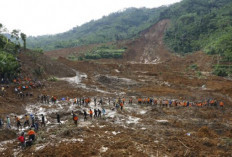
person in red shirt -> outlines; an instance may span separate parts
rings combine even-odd
[[[20,144],[23,150],[24,147],[25,148],[26,145],[25,141],[24,132],[22,132],[20,136],[18,138],[19,142],[20,140]]]

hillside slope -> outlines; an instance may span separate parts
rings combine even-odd
[[[158,8],[151,9],[143,8],[138,9],[134,8],[130,8],[125,10],[125,11],[113,13],[100,19],[95,21],[93,20],[79,27],[75,27],[71,30],[66,32],[55,35],[49,35],[34,37],[29,37],[27,43],[30,48],[41,48],[45,50],[50,50],[77,46],[96,43],[100,43],[125,39],[133,37],[137,35],[141,31],[149,27],[153,24],[157,22],[161,11],[162,11],[167,7],[162,7]]]

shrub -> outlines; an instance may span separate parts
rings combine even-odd
[[[48,79],[48,81],[55,82],[59,80],[54,76],[50,76]]]

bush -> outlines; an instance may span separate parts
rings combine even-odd
[[[17,73],[19,65],[16,59],[13,55],[0,50],[0,73],[3,74],[8,74]]]
[[[193,70],[197,70],[198,68],[199,67],[195,64],[192,64],[191,66],[190,64],[190,68]]]
[[[48,79],[48,81],[55,82],[59,80],[54,76],[50,76]]]
[[[226,68],[221,67],[217,66],[216,68],[215,66],[215,70],[214,68],[213,74],[219,76],[224,77],[228,76],[228,74]]]
[[[33,73],[37,76],[39,77],[42,76],[42,75],[44,71],[45,70],[41,67],[37,67],[39,68],[35,68]]]

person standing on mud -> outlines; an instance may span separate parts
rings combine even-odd
[[[25,115],[25,119],[24,126],[25,127],[27,126],[25,125],[30,126],[29,120],[29,116],[27,115]]]
[[[41,120],[42,120],[41,124],[41,128],[43,125],[45,128],[45,118],[43,114],[40,116],[42,116]]]
[[[22,127],[20,120],[20,118],[16,116],[15,115],[16,124],[19,131],[19,127]]]
[[[84,121],[87,120],[87,112],[84,110],[83,109],[84,115]]]
[[[10,119],[7,115],[7,128],[10,129],[11,128],[11,124]]]
[[[132,98],[129,99],[129,104],[132,105]]]
[[[122,102],[120,103],[121,111],[123,110],[123,107],[124,103]]]
[[[90,117],[92,121],[93,112],[90,108],[89,115],[90,113]]]
[[[49,95],[47,95],[47,104],[49,104],[49,99],[50,99]]]
[[[95,96],[94,98],[94,104],[96,107],[97,104],[97,100]]]
[[[99,105],[102,105],[103,104],[103,100],[104,99],[100,98],[99,103]]]
[[[97,109],[94,109],[94,118],[97,118],[98,114],[96,113],[98,113]]]
[[[26,146],[25,137],[24,136],[24,132],[22,132],[20,136],[19,135],[18,139],[20,142],[21,147],[23,150]]]
[[[82,105],[84,105],[85,101],[84,96],[82,99]]]
[[[77,124],[78,118],[76,114],[72,111],[74,124],[77,126]]]
[[[98,109],[98,117],[102,118],[101,117],[101,111],[102,110]]]
[[[2,128],[3,124],[2,118],[0,116],[0,130]]]
[[[61,124],[60,117],[60,116],[57,112],[57,123],[60,124]]]
[[[39,123],[37,119],[35,122],[35,126],[34,124],[35,128],[35,131],[38,132],[39,128]]]
[[[32,120],[32,125],[30,126],[34,127],[34,115],[32,114],[30,114],[31,122]]]
[[[106,112],[104,108],[102,108],[103,118],[105,118],[105,116]]]
[[[28,132],[29,140],[34,141],[35,139],[35,131],[31,128]]]

